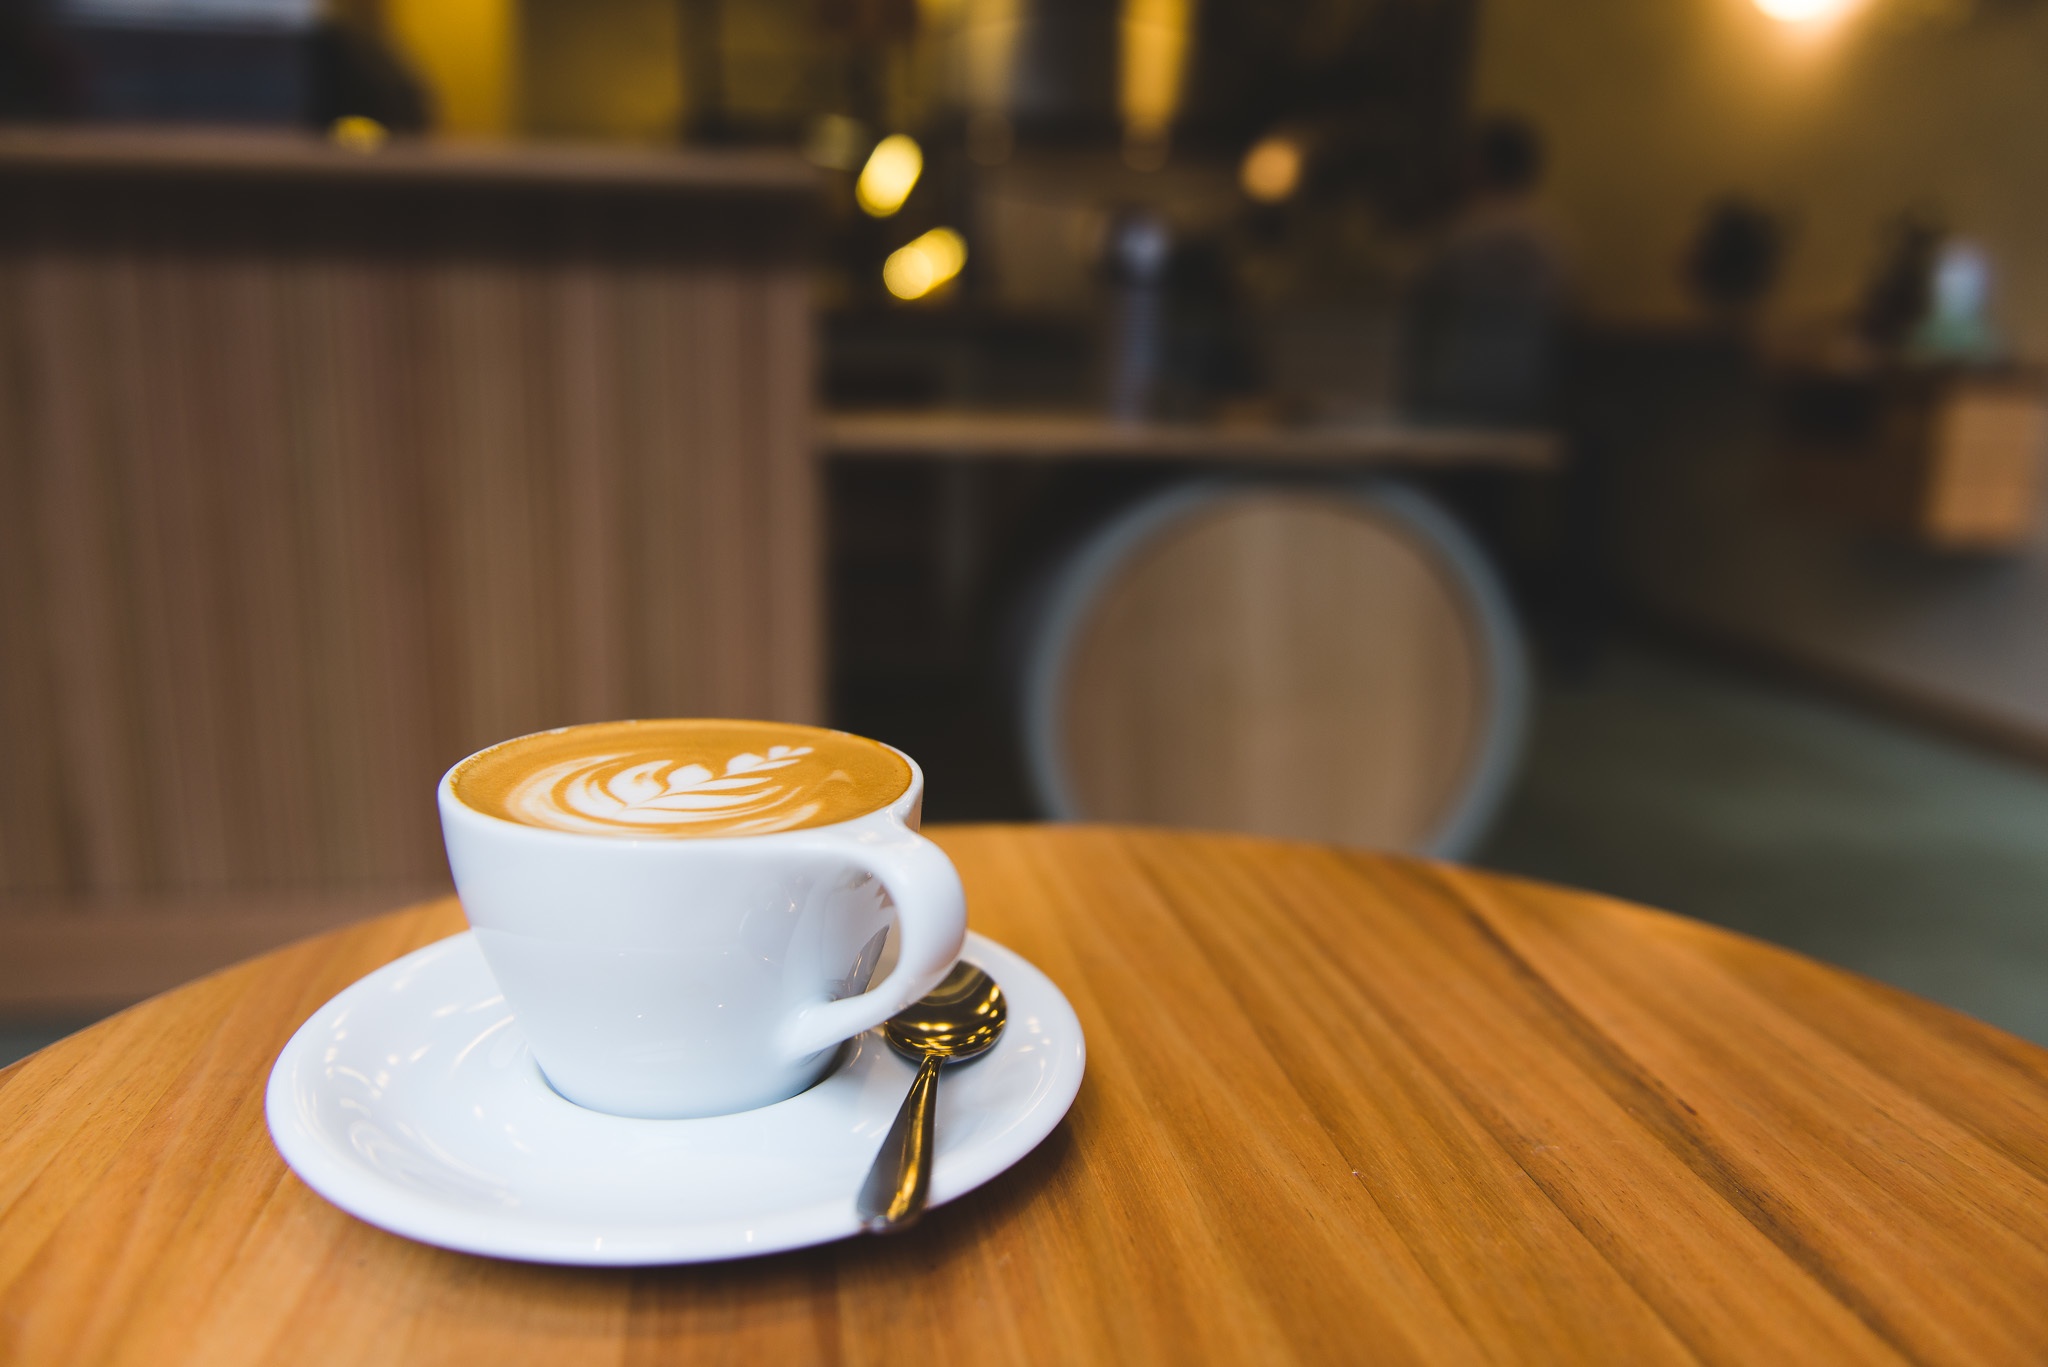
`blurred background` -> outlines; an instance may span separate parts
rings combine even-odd
[[[450,762],[512,734],[610,716],[720,714],[823,721],[899,744],[927,769],[929,820],[1119,819],[1248,831],[1448,857],[1633,898],[1795,947],[2048,1043],[2048,545],[2041,528],[2048,352],[2047,11],[2039,0],[153,0],[149,0],[0,0],[0,1060],[237,957],[446,888],[431,789]]]

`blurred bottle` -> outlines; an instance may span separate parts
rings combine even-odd
[[[1931,295],[1931,279],[1936,256],[1946,231],[1925,214],[1910,212],[1900,215],[1889,226],[1877,266],[1867,284],[1855,318],[1856,331],[1862,340],[1879,352],[1900,352],[1927,313]]]
[[[1887,228],[1885,244],[1854,316],[1854,335],[1878,358],[1956,365],[1996,364],[2006,358],[2006,349],[1991,316],[1992,274],[1990,261],[1978,243],[1955,235],[1924,210],[1900,214]]]
[[[1164,373],[1167,276],[1173,246],[1170,231],[1163,218],[1148,209],[1122,213],[1110,223],[1105,264],[1111,287],[1108,405],[1112,417],[1132,422],[1156,416]]]
[[[1909,341],[1909,349],[1919,359],[1958,364],[1991,364],[2004,358],[2006,347],[1990,315],[1992,275],[1989,259],[1976,242],[1952,236],[1942,243],[1933,262],[1928,307]]]

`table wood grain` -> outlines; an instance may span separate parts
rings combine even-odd
[[[449,900],[306,941],[151,1000],[0,1073],[0,1361],[11,1363],[1099,1363],[1206,1362],[2019,1363],[2048,1356],[2048,1052],[1908,995],[1741,937],[1608,899],[1418,861],[1262,840],[1095,827],[940,829],[969,887],[973,924],[1039,963],[1069,994],[1089,1034],[1089,1076],[1068,1120],[1023,1164],[905,1234],[718,1266],[622,1271],[534,1267],[447,1253],[384,1234],[326,1205],[283,1168],[264,1131],[261,1090],[273,1057],[299,1022],[361,973],[462,926]]]

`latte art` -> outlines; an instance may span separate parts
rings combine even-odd
[[[840,732],[781,724],[714,721],[650,721],[574,727],[510,741],[467,760],[454,775],[455,792],[469,807],[524,824],[583,834],[635,837],[743,836],[798,829],[844,821],[886,805],[909,786],[909,766],[885,746]]]
[[[675,827],[713,823],[737,823],[735,830],[777,830],[794,828],[816,814],[822,804],[791,782],[775,782],[773,771],[787,768],[813,752],[811,747],[771,746],[766,757],[748,751],[727,760],[719,777],[703,764],[670,759],[644,760],[630,753],[571,760],[545,768],[515,786],[506,803],[515,816],[532,824],[605,833],[622,823],[637,827]]]

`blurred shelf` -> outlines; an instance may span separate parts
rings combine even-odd
[[[596,145],[471,142],[394,138],[372,152],[346,150],[311,132],[141,128],[0,126],[0,173],[151,174],[194,177],[333,179],[364,182],[427,182],[517,186],[582,186],[598,189],[725,191],[810,196],[818,190],[817,174],[793,153],[635,148]]]
[[[828,455],[845,458],[918,456],[964,460],[1051,460],[1102,459],[1332,465],[1489,466],[1551,472],[1562,465],[1561,439],[1552,432],[1526,429],[1468,429],[1394,424],[1312,425],[1128,422],[1101,415],[943,411],[837,413],[823,418],[822,448]]]
[[[1895,536],[1931,550],[1972,554],[2021,552],[2033,544],[2039,528],[2048,422],[2048,374],[2029,367],[1976,368],[1928,365],[1886,365],[1862,369],[1788,365],[1776,375],[1775,434],[1781,484],[1795,504],[1866,532]]]

